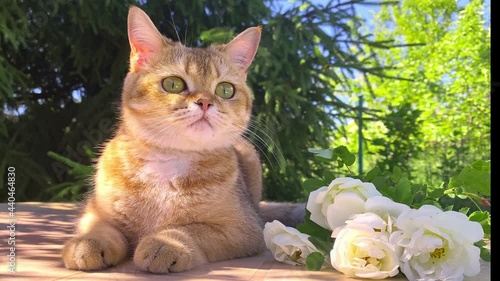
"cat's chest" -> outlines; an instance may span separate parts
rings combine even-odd
[[[146,158],[142,166],[138,172],[138,176],[145,182],[160,184],[160,185],[167,184],[178,179],[178,178],[187,176],[193,171],[193,160],[188,157],[184,157],[177,155],[170,155],[158,154],[156,155],[152,155]]]

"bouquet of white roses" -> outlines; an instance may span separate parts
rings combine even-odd
[[[421,185],[413,185],[404,177],[400,177],[393,189],[398,193],[391,193],[386,185],[380,184],[385,194],[393,194],[400,202],[383,195],[373,183],[350,177],[335,177],[327,186],[324,180],[313,179],[303,185],[310,191],[306,209],[305,223],[295,228],[288,227],[277,221],[270,222],[265,225],[264,232],[266,245],[278,261],[296,265],[305,264],[307,269],[316,270],[330,266],[350,277],[381,279],[394,276],[401,272],[410,280],[462,280],[464,276],[476,276],[480,270],[480,257],[488,260],[489,252],[484,246],[485,229],[488,237],[490,221],[488,212],[477,211],[468,216],[463,211],[443,210],[437,207],[437,200],[433,201],[428,198],[420,202],[418,208],[414,208],[415,196],[412,189],[422,189]],[[351,165],[355,161],[344,146],[327,153],[315,151],[322,156],[335,157],[345,165]],[[384,182],[375,176],[379,170],[373,169],[369,177],[378,182]],[[455,182],[461,180],[456,176]]]

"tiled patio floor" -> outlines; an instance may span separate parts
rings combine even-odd
[[[5,225],[8,220],[7,204],[3,203],[0,206],[0,218],[2,222],[0,232],[0,279],[5,280],[284,280],[288,281],[299,280],[355,280],[333,270],[317,272],[307,271],[300,267],[291,266],[275,261],[269,252],[254,257],[207,264],[187,272],[165,275],[159,275],[142,272],[130,261],[109,269],[98,272],[84,272],[68,270],[64,268],[60,259],[60,250],[65,240],[70,236],[76,215],[76,205],[68,203],[16,203],[16,253],[17,273],[8,273],[8,248],[7,241],[9,233]],[[490,281],[490,263],[484,263],[480,275],[464,280]],[[402,281],[406,278],[391,278],[390,281]]]

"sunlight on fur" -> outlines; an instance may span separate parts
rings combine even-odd
[[[245,30],[227,44],[200,48],[190,48],[161,35],[147,15],[137,7],[131,6],[128,18],[128,33],[131,51],[129,72],[125,78],[122,92],[120,121],[114,137],[105,143],[97,164],[93,192],[88,198],[74,237],[65,243],[62,254],[66,268],[88,271],[104,269],[132,258],[136,266],[142,270],[157,273],[180,272],[204,263],[254,255],[263,251],[262,227],[264,222],[276,219],[293,226],[300,222],[304,212],[304,204],[261,202],[262,186],[262,168],[258,153],[245,134],[260,124],[251,121],[252,93],[246,83],[247,71],[257,51],[261,34],[261,27],[252,27]],[[250,132],[251,136],[263,145],[272,138],[264,132],[266,138]],[[272,154],[279,165],[284,161],[280,152]]]

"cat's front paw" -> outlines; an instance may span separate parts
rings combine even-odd
[[[143,270],[155,273],[179,272],[188,270],[194,267],[195,263],[191,249],[180,241],[167,237],[169,236],[151,235],[143,238],[137,246],[134,256],[134,263]]]
[[[106,239],[97,239],[91,238],[77,237],[68,241],[64,246],[62,253],[63,261],[66,268],[86,271],[101,270],[117,264],[123,259],[124,255],[123,250],[118,248],[113,243],[109,243]]]

